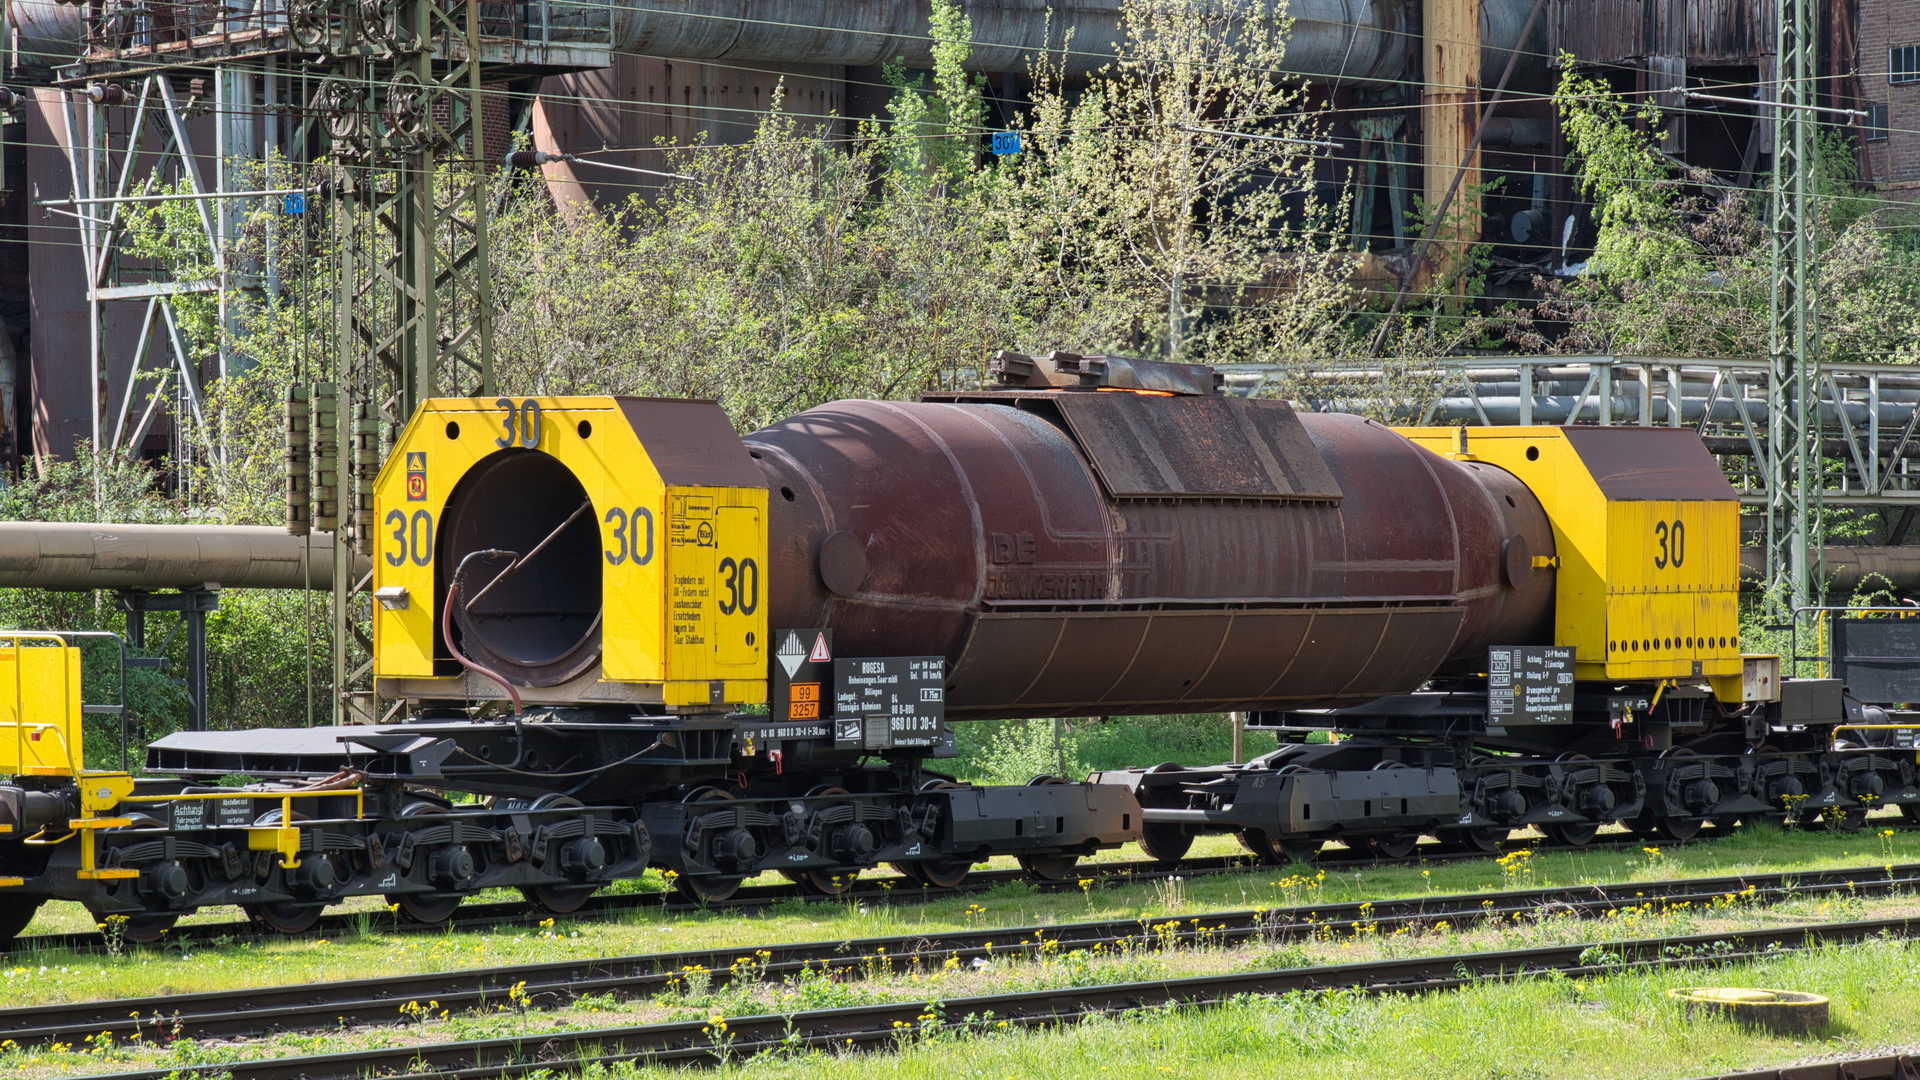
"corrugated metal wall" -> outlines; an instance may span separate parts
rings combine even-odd
[[[777,90],[783,93],[783,110],[801,121],[845,116],[845,69],[831,66],[770,64],[726,65],[619,55],[612,68],[545,79],[533,119],[533,144],[541,149],[582,153],[606,147],[626,149],[596,157],[614,164],[660,170],[667,156],[653,147],[661,143],[685,145],[698,141],[703,132],[709,142],[741,143],[751,136],[759,115],[767,109]],[[554,163],[544,167],[557,199],[564,201],[591,199],[604,207],[632,192],[650,190],[643,177],[582,164]]]
[[[1652,56],[1680,56],[1695,64],[1748,64],[1773,53],[1773,0],[1553,0],[1552,43],[1553,52],[1568,51],[1587,63],[1626,63]]]

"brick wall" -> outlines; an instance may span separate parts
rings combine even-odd
[[[1873,179],[1884,189],[1920,194],[1920,81],[1890,84],[1888,77],[1889,48],[1920,44],[1920,0],[1860,0],[1858,33],[1860,86],[1864,103],[1887,105],[1886,139],[1867,141]]]

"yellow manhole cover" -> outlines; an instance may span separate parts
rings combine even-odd
[[[1693,987],[1668,990],[1668,996],[1682,1001],[1689,1017],[1702,1015],[1720,1017],[1782,1033],[1805,1033],[1818,1030],[1827,1026],[1829,1015],[1829,1000],[1823,996],[1792,991],[1763,989]]]

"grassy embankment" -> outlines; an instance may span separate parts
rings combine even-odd
[[[1920,952],[1904,942],[1879,941],[1708,972],[1622,972],[1577,981],[1551,977],[1522,985],[1480,984],[1460,992],[1417,998],[1341,995],[1251,999],[1212,1012],[1151,1012],[1057,1032],[1021,1034],[977,1017],[986,1037],[903,1036],[899,1052],[880,1055],[770,1056],[725,1070],[725,1076],[919,1077],[937,1071],[960,1076],[1210,1077],[1258,1067],[1267,1075],[1342,1077],[1416,1065],[1421,1075],[1487,1080],[1561,1076],[1681,1077],[1899,1043],[1920,1003]],[[1468,919],[1407,933],[1324,933],[1307,942],[1245,942],[1166,952],[1150,942],[1127,949],[999,958],[984,969],[959,964],[923,969],[873,955],[854,976],[812,974],[772,984],[716,985],[708,973],[689,969],[673,990],[641,1001],[587,1000],[563,1011],[525,1011],[511,998],[482,1013],[440,1016],[435,1002],[404,1003],[395,1014],[406,1026],[284,1035],[258,1041],[161,1047],[78,1041],[62,1050],[0,1052],[0,1070],[11,1077],[69,1076],[137,1065],[162,1067],[474,1038],[533,1037],[559,1030],[806,1010],[893,1000],[952,1000],[978,994],[1362,961],[1387,956],[1470,952],[1589,941],[1726,932],[1784,924],[1920,914],[1915,897],[1826,896],[1761,907],[1732,893],[1708,904],[1665,909],[1652,905],[1593,922],[1548,910],[1517,919]],[[18,966],[0,974],[10,991],[48,990],[88,969],[111,985],[155,991],[199,978],[266,982],[303,970],[310,978],[351,977],[374,971],[589,954],[618,937],[696,944],[772,940],[779,925],[824,937],[978,924],[1006,915],[1080,918],[1121,907],[1121,896],[1054,897],[1008,886],[972,900],[956,916],[935,906],[838,912],[796,906],[760,917],[686,916],[661,925],[558,928],[499,934],[444,934],[398,942],[382,935],[205,951],[188,963],[164,955],[74,959],[71,972]],[[1833,997],[1835,1026],[1812,1039],[1760,1035],[1717,1022],[1686,1022],[1662,994],[1666,987],[1700,983],[1791,987]],[[1662,879],[1739,865],[1773,838],[1741,839],[1634,860],[1635,875]],[[1142,910],[1204,922],[1198,881],[1111,891],[1144,893]],[[1546,855],[1514,859],[1485,887],[1550,882],[1572,866]],[[1296,873],[1273,884],[1325,895],[1353,887],[1347,874],[1303,882]],[[1426,880],[1416,868],[1359,874],[1368,895],[1387,895],[1368,874]],[[167,1036],[161,1019],[147,1042]],[[1479,862],[1481,878],[1500,868]]]

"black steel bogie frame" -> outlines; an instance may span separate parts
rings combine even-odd
[[[1131,840],[1139,817],[1137,806],[1119,790],[1096,792],[1077,784],[982,787],[954,783],[945,775],[921,771],[910,758],[852,775],[816,774],[811,783],[846,788],[831,794],[779,793],[779,778],[746,773],[747,788],[726,798],[703,802],[694,791],[678,802],[650,801],[641,807],[642,818],[659,841],[654,864],[682,875],[721,878],[751,876],[767,871],[855,871],[890,862],[972,863],[997,854],[1084,855]],[[859,784],[856,778],[896,777],[903,781],[890,789]],[[751,858],[741,856],[740,832],[752,839]]]
[[[300,832],[294,867],[283,865],[278,851],[249,849],[249,827],[237,824],[101,830],[96,837],[97,861],[102,868],[138,870],[138,877],[83,881],[77,843],[54,846],[46,865],[18,888],[26,894],[79,901],[98,915],[186,913],[200,907],[230,904],[327,904],[362,895],[454,895],[501,887],[596,886],[643,871],[650,855],[650,839],[631,808],[616,806],[531,806],[506,800],[492,805],[428,806],[424,813],[354,817],[352,795],[317,800],[337,805],[321,808],[302,798],[295,813]],[[564,867],[559,850],[568,842],[584,838],[598,840],[605,861],[590,869]],[[222,801],[250,801],[260,822],[282,806],[275,793],[238,791]],[[348,813],[330,816],[342,802]],[[437,867],[459,867],[457,876]]]
[[[1875,718],[1873,711],[1823,682],[1783,701],[1730,710],[1701,688],[1582,684],[1570,723],[1490,727],[1485,694],[1465,685],[1381,699],[1363,706],[1321,711],[1255,714],[1250,725],[1276,731],[1282,747],[1248,765],[1132,770],[1103,774],[1102,781],[1134,789],[1148,822],[1189,832],[1251,832],[1283,841],[1516,829],[1529,826],[1581,828],[1618,823],[1646,832],[1662,821],[1685,824],[1835,813],[1840,819],[1882,804],[1920,809],[1920,780],[1911,749],[1886,745],[1831,747],[1835,726]],[[1331,732],[1340,742],[1309,746],[1308,735]]]

